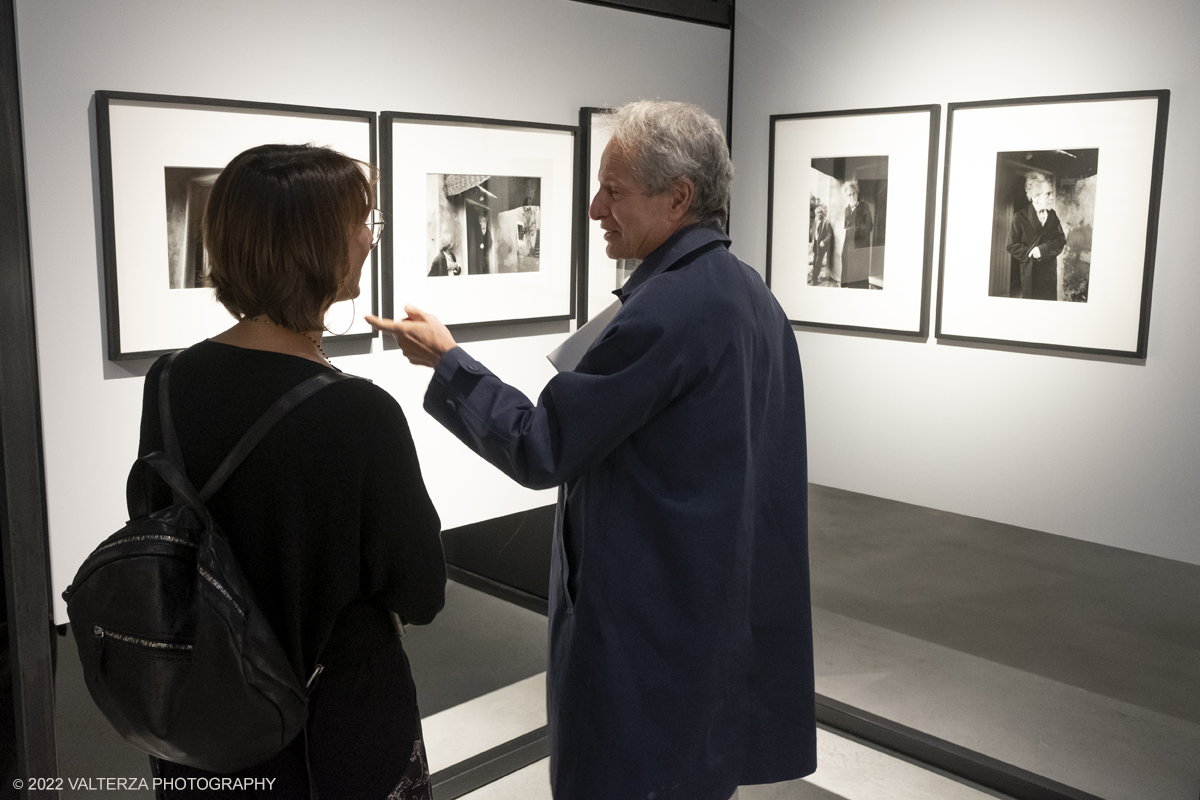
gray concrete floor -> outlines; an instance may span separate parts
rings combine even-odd
[[[814,485],[810,490],[810,526],[818,692],[1037,772],[1110,800],[1196,800],[1200,786],[1200,567]],[[539,673],[545,664],[545,618],[454,584],[449,590],[446,610],[431,627],[411,629],[406,641],[425,716]],[[149,776],[146,758],[114,734],[87,695],[71,640],[60,639],[57,705],[60,774],[67,778]],[[751,790],[745,799],[798,798],[865,800],[888,797],[958,798],[965,788],[908,774],[916,793],[893,792],[913,765],[863,753],[826,736],[822,752],[824,781]],[[543,784],[534,767],[508,782]]]
[[[1200,567],[1067,538],[814,485],[809,492],[817,692],[1111,800],[1196,800],[1200,789]]]
[[[806,778],[773,784],[740,787],[735,800],[988,800],[1002,796],[983,791],[824,730],[818,730],[818,771]],[[542,760],[487,785],[465,796],[466,800],[551,800],[547,760]]]

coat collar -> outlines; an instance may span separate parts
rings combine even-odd
[[[698,224],[691,224],[680,229],[674,233],[661,245],[646,257],[622,287],[613,292],[623,304],[643,284],[653,277],[669,270],[678,264],[683,258],[717,241],[728,248],[731,240],[725,233],[715,228]]]

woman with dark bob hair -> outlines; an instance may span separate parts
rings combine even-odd
[[[310,698],[308,728],[278,755],[254,767],[222,777],[262,778],[226,784],[264,787],[237,791],[159,790],[162,798],[246,797],[429,800],[431,795],[414,684],[399,636],[399,623],[428,624],[443,606],[446,575],[437,514],[428,498],[406,419],[393,397],[364,379],[337,382],[297,406],[275,426],[207,504],[303,684],[319,662],[324,669]],[[329,149],[304,145],[263,145],[237,155],[214,182],[202,226],[216,298],[238,321],[233,327],[180,353],[169,370],[170,405],[188,477],[201,487],[251,424],[292,387],[331,367],[321,346],[324,315],[334,302],[357,297],[362,266],[377,240],[374,168]],[[163,449],[157,398],[162,359],[146,375],[139,454]],[[155,776],[165,779],[216,777],[199,769],[151,758]],[[151,506],[157,510],[173,503],[169,487],[155,482]],[[168,786],[209,786],[209,782],[172,780]]]

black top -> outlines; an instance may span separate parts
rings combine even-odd
[[[366,380],[340,381],[306,400],[277,423],[207,505],[214,519],[225,533],[260,606],[281,641],[302,681],[312,672],[323,643],[329,640],[320,662],[331,668],[360,662],[397,637],[388,609],[409,623],[428,624],[443,606],[446,574],[440,539],[440,520],[427,495],[414,446],[403,412],[391,396]],[[200,489],[250,425],[291,388],[328,367],[303,358],[204,341],[179,354],[170,372],[170,400],[187,476]],[[162,448],[157,392],[163,361],[155,362],[145,380],[139,456]],[[156,510],[172,504],[170,489],[156,477],[151,488],[151,508]],[[127,492],[141,491],[132,480]]]

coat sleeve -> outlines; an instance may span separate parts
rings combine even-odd
[[[569,481],[600,460],[694,382],[702,378],[706,366],[697,343],[705,338],[688,327],[698,327],[698,319],[688,320],[685,300],[668,309],[637,296],[630,300],[574,370],[554,376],[535,404],[518,390],[506,384],[460,348],[447,352],[439,362],[425,397],[424,409],[470,448],[524,487],[547,488]]]

